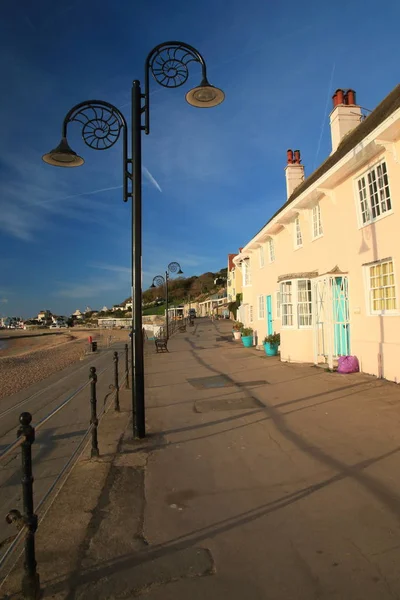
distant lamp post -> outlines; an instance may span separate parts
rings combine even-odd
[[[186,93],[186,101],[193,106],[204,108],[218,106],[225,98],[224,92],[208,83],[205,61],[201,54],[193,47],[185,43],[173,41],[160,44],[151,50],[145,62],[144,87],[144,94],[142,94],[140,81],[134,79],[131,92],[131,125],[129,131],[125,117],[118,108],[107,102],[99,100],[85,101],[74,106],[65,116],[62,127],[62,139],[58,146],[42,157],[47,164],[60,167],[77,167],[84,164],[84,159],[71,149],[67,140],[67,129],[70,122],[80,122],[84,143],[94,150],[105,150],[115,145],[122,131],[123,150],[123,199],[125,203],[132,198],[132,342],[133,374],[132,397],[135,437],[141,438],[145,436],[144,369],[142,320],[142,176],[141,132],[150,133],[150,102],[149,83],[150,71],[158,84],[164,87],[173,88],[179,87],[187,81],[189,73],[189,64],[193,62],[200,64],[202,72],[202,79],[200,85]]]
[[[165,284],[166,302],[166,339],[169,340],[169,315],[168,311],[169,301],[169,297],[168,282],[170,278],[169,273],[175,273],[182,276],[183,272],[178,262],[171,262],[168,266],[164,276],[160,275],[155,276],[152,283],[151,288],[160,287]]]

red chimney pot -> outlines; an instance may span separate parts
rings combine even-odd
[[[301,162],[300,154],[300,150],[295,150],[294,153],[294,163],[296,164],[300,164]]]
[[[346,94],[347,102],[347,104],[351,105],[355,105],[356,103],[356,94],[354,90],[349,89]]]
[[[335,91],[336,97],[336,105],[339,105],[344,104],[344,93],[342,89],[339,89]]]
[[[287,164],[292,164],[293,162],[293,150],[289,149],[287,151]]]

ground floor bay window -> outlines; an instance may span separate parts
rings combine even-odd
[[[312,288],[310,279],[300,279],[286,280],[281,282],[279,291],[280,301],[280,308],[282,323],[282,328],[310,328],[312,325]]]

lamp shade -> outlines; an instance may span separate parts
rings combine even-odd
[[[50,165],[54,166],[63,167],[76,167],[80,166],[84,164],[84,159],[71,149],[65,137],[63,137],[60,143],[57,147],[46,154],[42,156],[43,161]]]
[[[199,86],[195,87],[186,94],[186,101],[190,104],[195,107],[205,108],[217,106],[223,102],[225,98],[224,92],[220,89],[210,84],[207,79],[204,79]]]

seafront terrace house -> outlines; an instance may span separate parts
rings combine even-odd
[[[280,353],[282,361],[325,363],[332,368],[340,355],[357,355],[362,371],[396,382],[400,382],[400,302],[399,293],[400,257],[400,89],[400,84],[365,118],[352,90],[337,90],[333,97],[333,107],[330,117],[332,153],[312,174],[305,178],[299,150],[288,150],[286,172],[287,200],[233,260],[243,275],[243,299],[238,318],[256,331],[259,344],[266,334],[276,331],[281,333]]]
[[[242,273],[240,268],[235,264],[234,259],[237,254],[228,254],[227,281],[227,295],[229,303],[237,301],[236,300],[237,295],[242,293]],[[240,253],[242,249],[239,249],[239,255]]]

